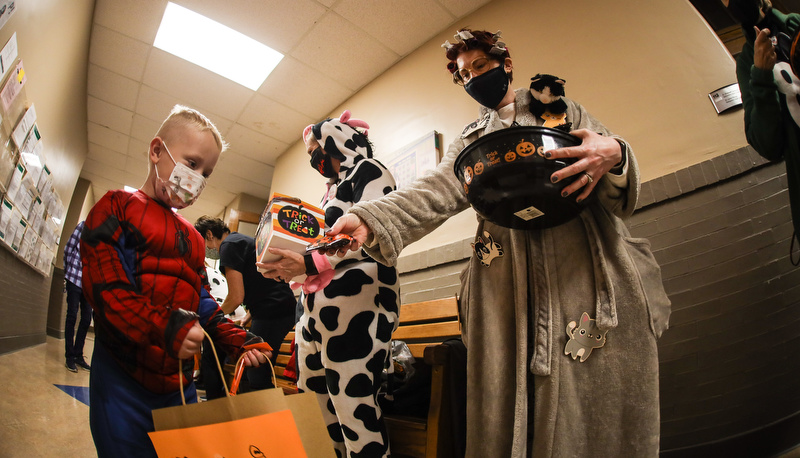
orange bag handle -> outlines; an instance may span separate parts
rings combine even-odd
[[[271,346],[265,342],[258,343],[247,345],[243,347],[243,351],[237,361],[229,395],[233,396],[236,395],[244,369],[244,360],[243,360],[245,352],[254,349],[272,351]],[[273,366],[270,358],[266,358],[272,372],[273,387],[277,387],[277,380]]]
[[[229,397],[236,395],[244,369],[244,353],[252,349],[257,349],[261,350],[272,351],[271,347],[268,343],[264,342],[257,343],[244,346],[242,354],[237,361],[234,377],[230,391],[228,389],[218,355],[213,342],[208,333],[203,329],[204,337],[208,338],[220,376],[221,376],[225,394]],[[179,384],[182,404],[186,406],[185,396],[183,386],[183,381],[182,360],[179,358]],[[272,372],[273,386],[277,387],[277,381],[273,365],[270,359],[266,358]]]

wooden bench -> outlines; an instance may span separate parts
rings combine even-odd
[[[415,303],[403,304],[400,310],[400,323],[392,338],[406,342],[415,358],[422,360],[431,367],[431,384],[430,403],[426,418],[386,414],[385,419],[390,439],[392,455],[399,458],[406,457],[452,457],[454,437],[453,432],[450,399],[446,394],[446,381],[450,370],[448,363],[449,346],[441,343],[461,335],[457,296],[449,298]]]
[[[458,298],[454,296],[449,298],[400,305],[400,322],[398,328],[392,336],[394,340],[402,340],[408,345],[413,356],[431,366],[431,383],[430,404],[426,417],[402,416],[387,413],[385,417],[391,445],[392,455],[398,458],[409,457],[449,457],[453,448],[453,436],[450,400],[446,393],[445,382],[450,369],[447,365],[449,346],[441,342],[461,336],[458,309]],[[278,384],[287,394],[298,392],[296,383],[283,375],[292,352],[291,343],[294,337],[293,330],[285,338],[280,348],[275,367]]]

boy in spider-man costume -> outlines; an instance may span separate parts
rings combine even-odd
[[[191,375],[193,364],[186,362],[180,374],[178,361],[191,358],[200,351],[204,329],[223,350],[238,358],[244,346],[262,341],[228,320],[209,293],[204,262],[204,240],[191,224],[171,209],[189,206],[201,192],[225,145],[215,126],[202,113],[176,105],[149,145],[150,172],[144,185],[136,192],[110,191],[98,201],[87,217],[81,240],[84,294],[94,309],[96,339],[90,379],[90,425],[99,457],[157,457],[147,433],[154,431],[151,410],[182,404],[178,378],[183,377],[185,399],[196,403],[196,392]],[[265,355],[255,350],[245,351],[245,364],[255,366],[266,362]]]

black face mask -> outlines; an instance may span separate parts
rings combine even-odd
[[[488,108],[493,109],[497,107],[506,95],[509,85],[509,78],[502,65],[473,78],[464,86],[467,93],[480,104]]]
[[[323,176],[327,178],[333,178],[338,176],[337,172],[334,169],[330,157],[319,147],[318,147],[312,151],[310,162],[311,166]]]

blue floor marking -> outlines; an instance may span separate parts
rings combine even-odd
[[[62,385],[55,384],[53,385],[69,395],[88,406],[90,405],[89,396],[89,388],[87,387],[78,386]]]

